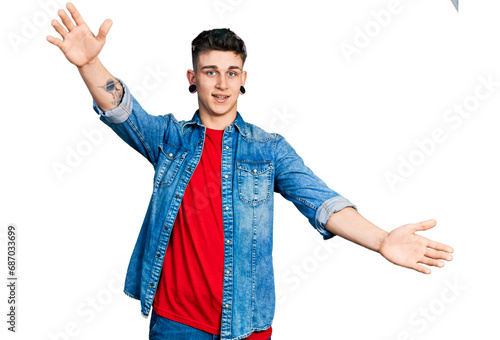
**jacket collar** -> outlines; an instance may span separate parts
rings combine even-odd
[[[246,128],[246,124],[239,112],[237,110],[237,115],[234,121],[224,129],[232,132],[233,126],[233,125],[237,128],[234,130],[238,130],[243,136],[247,136],[248,133]],[[201,120],[199,116],[199,108],[194,114],[191,120],[187,121],[182,127],[182,133],[185,133],[185,129],[186,130],[192,125],[198,125],[201,127],[203,127]]]

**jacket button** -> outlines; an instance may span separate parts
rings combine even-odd
[[[225,210],[229,210],[229,207],[227,206],[226,205]]]
[[[179,195],[176,195],[175,198],[179,198]]]
[[[229,274],[231,272],[228,270],[226,270],[226,274]]]
[[[230,240],[228,239],[227,238],[226,243],[230,243]]]
[[[257,169],[254,169],[253,172],[256,173],[257,171]]]
[[[228,147],[226,144],[225,149],[229,149],[229,145]]]
[[[227,304],[225,304],[225,308],[229,308],[229,305]]]
[[[201,145],[201,142],[198,142],[198,145]]]
[[[170,228],[166,227],[163,229],[167,230]]]
[[[224,176],[227,180],[228,176],[228,175],[224,175]]]
[[[188,167],[188,171],[191,171],[191,167]]]
[[[150,286],[153,287],[154,285],[154,283],[150,283]]]
[[[160,256],[161,258],[161,254],[157,254],[158,259]]]
[[[169,157],[172,157],[173,155],[173,153],[169,153]]]

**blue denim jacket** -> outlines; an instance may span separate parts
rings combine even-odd
[[[221,340],[234,340],[246,338],[253,332],[265,330],[271,326],[275,310],[275,287],[272,257],[273,237],[273,212],[274,192],[280,193],[284,198],[292,202],[326,241],[335,235],[324,228],[329,216],[347,206],[357,209],[351,202],[331,189],[307,167],[284,137],[276,133],[269,133],[255,125],[245,122],[239,112],[235,120],[224,129],[222,143],[221,182],[224,238],[224,259]],[[141,314],[147,318],[151,308],[160,276],[166,250],[174,222],[187,185],[200,160],[205,138],[205,127],[202,123],[197,110],[190,121],[179,121],[171,114],[153,116],[144,111],[123,82],[119,79],[123,87],[124,93],[121,103],[115,108],[104,112],[93,100],[93,107],[102,121],[127,143],[145,157],[154,166],[153,190],[147,211],[128,267],[124,291],[129,296],[141,301]]]

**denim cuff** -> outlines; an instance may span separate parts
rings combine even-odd
[[[337,212],[346,207],[351,207],[358,211],[356,206],[347,199],[341,196],[335,196],[323,202],[321,206],[317,209],[316,213],[315,218],[316,225],[315,226],[318,231],[323,237],[324,241],[335,236],[332,232],[328,231],[325,227],[328,220],[332,214]]]
[[[119,105],[112,109],[107,111],[103,111],[93,99],[93,108],[96,113],[103,119],[107,121],[105,122],[117,124],[126,121],[128,117],[132,111],[133,105],[132,99],[128,88],[120,79],[115,77],[119,81],[123,88],[123,96],[121,101]]]

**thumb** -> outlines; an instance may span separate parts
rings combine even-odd
[[[427,230],[434,227],[437,223],[435,219],[430,219],[425,221],[424,221],[414,224],[413,225],[413,230],[416,231],[420,231]]]
[[[100,27],[99,30],[98,34],[96,37],[97,40],[104,41],[113,23],[111,19],[106,19]]]

